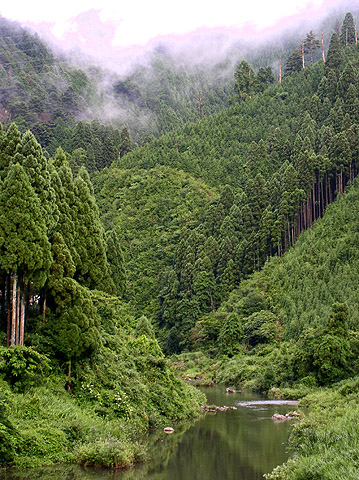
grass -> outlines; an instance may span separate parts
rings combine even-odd
[[[293,426],[290,442],[294,455],[285,465],[279,466],[266,476],[267,480],[353,480],[359,478],[359,408],[358,404],[359,398],[359,378],[354,378],[325,389],[318,389],[304,397],[300,402],[299,407],[309,407],[309,412],[304,419]]]

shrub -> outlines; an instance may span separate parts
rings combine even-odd
[[[51,368],[48,357],[39,353],[31,347],[17,346],[10,348],[0,347],[0,371],[4,376],[4,377],[16,390],[21,391],[30,386],[32,386],[38,383],[39,379],[48,373]]]
[[[143,447],[141,447],[137,444],[131,444],[120,440],[116,438],[108,438],[84,445],[79,448],[76,455],[77,462],[85,466],[99,466],[111,468],[126,468],[130,466],[143,455]]]

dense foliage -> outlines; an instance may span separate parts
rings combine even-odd
[[[356,417],[358,410],[358,377],[337,384],[332,388],[328,388],[308,394],[301,401],[299,406],[309,411],[306,417],[294,426],[290,437],[290,449],[297,452],[295,458],[289,460],[286,464],[276,467],[271,474],[264,475],[267,480],[305,480],[318,479],[329,480],[334,478],[339,480],[353,479],[357,478],[359,472],[357,458],[357,424]]]
[[[56,57],[37,37],[1,18],[0,75],[2,88],[0,150],[0,465],[26,466],[63,461],[119,467],[138,461],[141,447],[134,443],[140,432],[171,418],[188,418],[197,415],[201,396],[176,378],[163,354],[175,354],[171,364],[182,375],[191,375],[198,366],[206,383],[219,382],[266,392],[296,386],[303,392],[315,387],[327,387],[359,373],[358,305],[357,290],[359,185],[357,178],[359,167],[359,53],[353,16],[348,12],[339,32],[330,32],[328,50],[320,52],[320,43],[312,29],[287,55],[283,78],[278,78],[261,54],[251,65],[243,59],[232,72],[231,85],[223,78],[214,86],[199,67],[189,72],[165,49],[158,49],[149,59],[152,75],[140,68],[125,78],[110,74],[110,92],[97,90],[106,73],[98,69],[78,70]],[[144,145],[137,149],[127,126],[117,120],[111,125],[85,121],[87,106],[93,107],[100,98],[113,98],[116,109],[125,104],[151,118],[146,128],[140,125],[134,135]],[[302,456],[267,478],[315,478],[322,467],[317,441],[300,446],[300,441],[318,420],[314,416],[295,430],[296,448]],[[356,392],[356,383],[339,386],[342,397]],[[337,428],[344,429],[351,417],[344,412]],[[314,476],[303,477],[308,455]],[[214,65],[210,78],[229,66]]]
[[[171,265],[174,251],[179,240],[181,229],[186,225],[195,224],[204,208],[216,193],[202,181],[180,171],[165,166],[158,166],[150,170],[128,169],[106,169],[94,178],[95,189],[102,220],[106,228],[115,227],[123,250],[127,271],[132,271],[127,280],[125,298],[129,300],[138,314],[151,315],[156,307],[160,288],[158,280],[160,274]]]
[[[333,33],[326,57],[326,64],[320,61],[284,78],[282,83],[270,86],[262,91],[255,88],[258,76],[261,80],[265,72],[255,74],[244,61],[239,65],[236,78],[238,89],[245,89],[238,96],[239,102],[235,107],[193,124],[188,124],[174,134],[170,133],[118,159],[114,165],[121,170],[137,167],[149,171],[159,165],[171,166],[201,178],[219,191],[199,215],[182,229],[171,264],[164,264],[158,273],[160,290],[157,306],[153,301],[153,290],[148,293],[152,306],[147,312],[157,320],[166,351],[175,352],[192,346],[191,329],[202,316],[216,310],[238,283],[263,266],[269,257],[283,255],[296,241],[299,235],[321,217],[327,207],[357,175],[358,140],[357,107],[359,101],[357,88],[358,64],[357,44],[351,42],[343,49],[338,36]],[[129,279],[136,276],[137,266],[129,265]],[[249,73],[253,83],[250,92],[244,78]],[[272,77],[264,77],[263,86],[273,81]],[[308,42],[314,42],[312,31],[308,37]],[[146,290],[146,285],[142,285],[141,297]]]
[[[105,234],[94,197],[92,185],[87,171],[82,167],[74,178],[64,153],[60,148],[49,161],[32,133],[27,130],[22,136],[13,122],[6,131],[1,131],[0,153],[1,163],[0,225],[1,331],[2,346],[0,350],[0,464],[11,466],[28,466],[66,461],[115,467],[126,466],[142,458],[142,446],[133,446],[135,438],[152,426],[161,424],[166,419],[198,416],[201,396],[173,376],[155,337],[151,323],[144,316],[138,320],[119,299],[126,288],[126,274],[119,236],[111,229]],[[62,413],[65,404],[68,414]]]

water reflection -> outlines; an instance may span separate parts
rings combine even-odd
[[[284,414],[293,409],[293,406],[277,402],[264,402],[260,396],[238,393],[226,395],[224,387],[205,390],[208,398],[208,404],[236,406],[238,410],[219,411],[215,414],[207,414],[197,422],[184,422],[174,426],[175,432],[169,436],[162,431],[150,435],[147,441],[150,458],[147,463],[124,472],[117,472],[99,469],[83,469],[79,467],[54,467],[23,472],[7,472],[0,475],[0,480],[153,480],[263,480],[263,473],[271,471],[273,467],[287,460],[286,444],[290,427],[289,423],[274,423],[271,417],[276,412]]]

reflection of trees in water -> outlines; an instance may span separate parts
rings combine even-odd
[[[181,470],[168,477],[174,480],[188,478],[193,478],[193,471],[201,472],[202,478],[208,480],[232,480],[242,478],[247,478],[253,480],[263,479],[263,473],[271,471],[275,465],[285,462],[286,458],[283,444],[287,441],[288,433],[288,425],[283,425],[274,424],[271,419],[257,420],[262,416],[268,417],[261,412],[256,412],[251,421],[243,417],[248,415],[248,410],[241,416],[240,412],[229,412],[217,413],[215,417],[206,418],[206,421],[201,421],[197,428],[192,430],[190,443],[182,445],[178,452],[178,464]]]
[[[275,424],[270,418],[275,411],[267,410],[250,411],[246,409],[235,411],[219,412],[215,415],[210,414],[198,421],[195,427],[187,431],[186,437],[176,428],[176,434],[166,438],[161,444],[162,435],[158,435],[159,443],[154,442],[148,450],[152,451],[153,458],[149,463],[124,474],[121,480],[178,480],[199,478],[204,480],[237,480],[243,478],[254,480],[262,480],[264,472],[270,472],[276,465],[284,462],[287,458],[284,445],[287,441],[289,424]],[[280,411],[284,410],[288,407],[275,407]]]
[[[173,425],[175,432],[169,435],[164,433],[163,431],[156,431],[148,437],[146,445],[149,457],[147,462],[123,473],[117,480],[141,480],[147,478],[155,479],[167,478],[167,474],[165,471],[170,461],[175,455],[177,453],[178,447],[183,438],[183,435],[199,420],[186,420]]]

